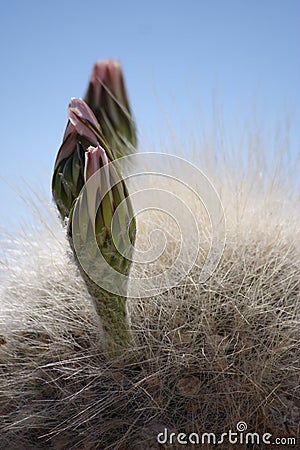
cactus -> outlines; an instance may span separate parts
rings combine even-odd
[[[158,448],[158,436],[166,449],[181,448],[177,437],[190,442],[184,448],[194,450],[197,435],[206,434],[203,448],[211,448],[214,443],[207,444],[208,433],[215,433],[218,439],[230,431],[239,440],[235,448],[268,450],[270,446],[262,442],[262,437],[285,438],[286,442],[276,448],[298,448],[300,411],[299,388],[300,215],[299,206],[299,159],[280,146],[285,141],[276,127],[276,147],[264,144],[271,134],[257,136],[257,129],[251,131],[241,154],[240,148],[222,147],[227,141],[197,142],[194,163],[199,164],[219,192],[226,215],[226,247],[218,266],[206,282],[199,282],[203,260],[211,245],[211,224],[191,194],[184,201],[194,215],[201,234],[200,248],[193,268],[179,285],[150,298],[124,299],[101,290],[69,255],[70,251],[68,240],[48,201],[39,203],[39,222],[31,232],[25,227],[10,238],[8,231],[1,239],[1,269],[0,360],[1,382],[0,411],[0,448],[33,450],[106,449],[139,450]],[[53,194],[62,218],[68,225],[67,231],[71,245],[77,243],[72,226],[82,227],[77,240],[88,248],[86,232],[96,235],[96,247],[89,247],[88,260],[94,266],[93,254],[102,249],[105,260],[122,272],[131,271],[141,277],[157,274],[154,266],[128,262],[119,256],[116,247],[122,249],[123,234],[111,245],[110,218],[123,212],[121,232],[127,227],[131,208],[129,200],[118,212],[115,204],[128,197],[124,181],[113,167],[118,167],[106,138],[101,135],[102,128],[83,101],[73,101],[69,121],[55,167]],[[172,266],[179,240],[177,223],[152,209],[148,215],[138,215],[139,230],[135,245],[142,248],[155,228],[166,231],[167,242],[161,263],[164,268]],[[104,319],[104,334],[107,344],[104,349],[99,346],[99,317]],[[196,248],[193,227],[186,232],[190,254]],[[117,181],[95,214],[101,190],[113,185]],[[128,334],[126,304],[130,307],[131,335]],[[180,156],[192,159],[192,149],[187,147]],[[128,233],[134,243],[134,221]],[[258,434],[261,440],[257,445],[253,441]],[[217,138],[225,131],[216,129]],[[223,447],[231,448],[226,438]],[[246,437],[248,430],[251,434],[247,444]]]
[[[90,146],[85,153],[85,160],[84,173],[85,189],[77,200],[78,214],[74,215],[71,211],[68,231],[70,243],[79,267],[95,305],[96,310],[101,319],[104,335],[104,346],[110,351],[110,356],[120,353],[131,341],[125,297],[103,289],[93,278],[91,274],[96,273],[97,279],[110,277],[106,267],[106,263],[115,270],[116,276],[112,282],[118,283],[118,273],[128,275],[131,263],[132,253],[128,253],[126,236],[128,232],[132,250],[135,239],[135,222],[126,186],[113,164],[109,160],[104,149],[99,145],[95,147]],[[99,248],[104,258],[98,259],[98,250]],[[85,260],[84,271],[81,267],[81,258]],[[117,226],[112,230],[113,217]],[[77,234],[73,234],[75,219]],[[82,257],[78,258],[78,249]],[[76,238],[76,246],[73,245]],[[95,235],[96,241],[92,240]],[[123,286],[123,291],[127,288]]]
[[[114,157],[109,145],[103,135],[101,127],[92,111],[83,100],[72,99],[69,108],[69,121],[56,159],[52,184],[53,197],[63,220],[68,218],[68,233],[70,245],[79,268],[94,302],[96,310],[100,317],[104,333],[103,340],[103,346],[109,351],[111,356],[128,345],[131,340],[126,309],[126,300],[124,296],[119,296],[105,290],[92,280],[89,273],[82,269],[74,244],[72,232],[73,211],[77,200],[79,201],[79,228],[82,232],[74,238],[80,241],[78,245],[85,250],[85,255],[91,268],[97,265],[99,276],[105,277],[105,266],[99,266],[97,259],[97,248],[91,248],[87,241],[87,230],[96,234],[97,245],[108,264],[123,275],[128,275],[131,261],[123,256],[126,252],[125,241],[122,237],[128,232],[132,249],[135,237],[135,221],[131,219],[133,215],[130,201],[125,183],[114,166],[110,163]],[[117,217],[114,222],[119,224],[119,229],[113,237],[111,229],[113,217],[116,212]],[[97,211],[96,200],[102,193],[108,191],[103,198]],[[113,238],[117,239],[122,254],[118,251],[114,243]],[[85,184],[88,188],[79,196]],[[105,169],[100,176],[100,169],[105,166]],[[127,254],[129,259],[133,254]]]

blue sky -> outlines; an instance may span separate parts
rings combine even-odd
[[[54,0],[50,2],[11,0],[0,5],[0,44],[1,64],[0,79],[2,106],[1,106],[0,227],[16,227],[29,217],[17,193],[26,191],[28,185],[35,189],[44,191],[50,200],[50,184],[52,168],[67,120],[67,108],[70,98],[83,96],[94,61],[104,58],[116,58],[122,62],[132,107],[141,132],[154,137],[160,132],[160,110],[161,104],[180,136],[185,132],[178,117],[184,118],[186,123],[201,127],[201,122],[195,119],[194,112],[201,108],[204,121],[209,124],[213,113],[213,100],[216,95],[221,99],[224,117],[229,121],[245,115],[254,108],[267,126],[274,124],[286,111],[292,113],[296,124],[295,136],[299,136],[300,110],[300,2],[296,0],[179,0],[126,1]],[[297,140],[292,142],[296,152]]]

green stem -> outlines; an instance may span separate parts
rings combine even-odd
[[[76,256],[72,239],[69,235],[69,242],[72,249],[74,257],[82,277],[92,298],[97,314],[100,319],[103,332],[102,341],[103,349],[109,358],[117,357],[123,354],[125,349],[131,345],[132,340],[126,303],[127,299],[123,296],[119,296],[113,293],[109,292],[102,288],[89,277],[82,267]]]
[[[84,279],[95,306],[96,311],[101,320],[104,336],[104,350],[109,352],[110,356],[116,356],[124,352],[124,349],[128,348],[132,341],[126,304],[126,298],[108,292],[101,288],[86,275],[85,274]]]

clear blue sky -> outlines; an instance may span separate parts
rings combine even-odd
[[[64,1],[10,0],[1,4],[0,27],[1,69],[0,73],[1,105],[0,226],[17,226],[27,215],[14,189],[23,191],[24,181],[34,188],[40,187],[50,196],[50,182],[53,165],[66,123],[68,103],[71,97],[81,97],[84,93],[93,63],[97,58],[120,58],[124,70],[131,103],[140,129],[155,134],[158,122],[158,98],[165,107],[168,117],[178,126],[175,116],[186,117],[188,123],[199,101],[205,121],[211,121],[212,101],[216,89],[222,102],[225,117],[232,118],[251,110],[255,98],[259,116],[263,118],[266,125],[273,123],[283,110],[292,111],[299,121],[300,89],[300,0],[179,0],[126,1],[80,0]]]

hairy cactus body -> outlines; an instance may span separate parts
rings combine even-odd
[[[47,217],[48,228],[39,227],[36,236],[19,237],[16,248],[8,252],[9,242],[3,244],[7,259],[2,275],[0,356],[1,362],[0,440],[2,448],[67,450],[83,448],[92,450],[96,448],[133,449],[160,448],[157,439],[158,433],[186,433],[223,432],[235,430],[238,422],[246,422],[249,432],[271,433],[274,439],[279,436],[296,438],[299,418],[299,337],[300,253],[299,214],[293,177],[287,177],[281,165],[282,181],[262,179],[256,167],[249,167],[248,176],[240,177],[240,166],[228,156],[226,176],[222,174],[222,164],[216,167],[214,176],[208,163],[207,169],[221,195],[227,221],[227,238],[225,250],[220,265],[205,284],[196,284],[202,253],[189,276],[178,286],[156,297],[129,301],[129,307],[134,344],[126,350],[128,364],[117,354],[114,360],[107,360],[99,344],[99,323],[89,299],[89,294],[76,266],[68,256],[68,244],[53,211]],[[161,223],[170,236],[176,236],[176,230],[159,212],[139,217],[138,225],[137,246],[145,244],[153,226]],[[106,304],[110,310],[122,311],[123,303],[109,305],[119,300],[107,298]],[[165,265],[171,260],[176,243],[172,241],[163,261]],[[202,246],[204,251],[209,242],[203,225]],[[135,265],[132,272],[144,271],[142,267]],[[256,448],[267,450],[268,446],[261,443]],[[164,448],[177,448],[168,441]],[[249,450],[244,442],[237,447]],[[196,446],[191,444],[184,447],[192,449]],[[195,245],[190,235],[190,246]],[[206,161],[212,156],[206,153]]]
[[[299,185],[299,161],[288,159],[285,148],[279,153],[250,136],[243,154],[214,144],[198,143],[193,162],[205,173],[199,181],[200,199],[195,193],[189,171],[180,157],[177,181],[165,165],[155,172],[155,196],[145,182],[140,191],[151,206],[134,218],[126,178],[119,170],[120,156],[135,151],[136,136],[119,66],[107,61],[95,66],[86,97],[92,111],[83,100],[72,100],[69,110],[69,122],[56,160],[52,185],[54,201],[66,226],[63,230],[53,207],[46,207],[35,232],[2,238],[0,286],[0,448],[8,450],[130,450],[196,448],[214,449],[268,450],[270,441],[281,440],[277,448],[298,448],[300,412],[299,367],[300,234]],[[130,289],[128,272],[137,282],[147,279],[147,293]],[[153,175],[152,165],[135,171],[143,184],[143,171]],[[231,446],[227,436],[238,433],[238,444]],[[209,277],[201,278],[205,263],[210,270]],[[210,266],[207,262],[210,255],[218,264]],[[190,160],[192,152],[187,148],[183,156]],[[224,213],[226,220],[226,246],[224,242]],[[134,245],[137,257],[131,262]],[[205,189],[213,184],[221,199],[221,203],[215,189]],[[179,254],[179,265],[173,262]]]

